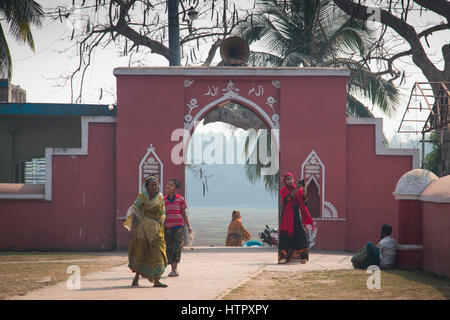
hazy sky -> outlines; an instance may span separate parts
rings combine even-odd
[[[20,46],[8,37],[10,48],[13,58],[13,84],[19,85],[27,91],[27,101],[32,102],[57,102],[70,103],[70,89],[68,85],[61,87],[55,85],[62,83],[61,75],[69,73],[77,65],[77,58],[72,51],[61,53],[62,50],[69,48],[74,45],[69,40],[72,30],[67,23],[62,23],[57,20],[45,19],[42,28],[33,30],[36,49],[35,54],[26,46]],[[107,104],[115,102],[115,96],[105,91],[115,91],[115,78],[112,72],[115,67],[128,65],[128,57],[119,57],[120,49],[113,47],[97,50],[92,64],[86,76],[84,103],[102,103]],[[399,66],[407,72],[406,84],[402,85],[402,103],[398,108],[397,113],[390,119],[380,113],[377,109],[372,110],[376,116],[384,118],[384,130],[389,139],[396,132],[405,108],[412,87],[415,81],[426,81],[419,69],[412,64],[411,59],[407,57],[401,59]],[[450,32],[448,31],[436,33],[428,39],[432,47],[427,52],[433,53],[433,61],[443,60],[440,50],[443,43],[448,42],[450,38]],[[409,22],[414,25],[420,25],[424,27],[440,19],[430,14],[420,17],[417,10],[410,13]],[[145,65],[158,66],[168,66],[167,60],[155,54],[148,54],[144,59]],[[73,0],[54,0],[44,1],[39,1],[44,7],[46,11],[59,5],[71,6]],[[399,42],[396,48],[399,51],[409,47]],[[104,88],[103,99],[99,100],[100,88]],[[406,139],[409,135],[402,135],[402,139]]]

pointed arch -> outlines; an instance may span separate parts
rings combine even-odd
[[[187,128],[188,132],[193,132],[196,126],[207,113],[218,106],[219,104],[228,100],[232,100],[243,104],[249,108],[265,122],[269,129],[279,129],[279,125],[275,124],[272,120],[270,116],[260,106],[254,102],[240,95],[234,91],[230,90],[221,97],[209,103],[199,110],[195,115]]]
[[[156,163],[159,164],[159,173],[160,187],[160,191],[163,190],[163,170],[164,166],[163,163],[158,156],[155,151],[155,148],[151,143],[148,148],[146,153],[142,159],[139,164],[139,192],[142,192],[143,182],[142,184],[144,172],[143,167],[144,164],[149,157],[151,154],[155,160],[156,158]]]
[[[316,183],[315,178],[312,178],[306,189],[307,196],[308,200],[308,209],[310,214],[312,218],[320,218],[321,216],[321,199],[319,185]]]
[[[321,211],[320,216],[322,216],[323,211],[324,207],[325,193],[325,167],[324,165],[315,151],[316,150],[312,150],[311,152],[305,160],[302,165],[301,169],[302,179],[304,179],[304,173],[306,164],[314,157],[318,162],[321,168],[321,174],[320,181],[315,180],[314,176],[309,180],[313,179],[316,181],[315,182],[319,188],[320,194],[321,206],[320,204]],[[305,182],[308,183],[308,181]]]

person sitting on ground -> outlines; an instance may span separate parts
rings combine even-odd
[[[390,269],[394,267],[396,257],[397,249],[397,243],[395,239],[391,236],[392,232],[392,228],[390,225],[384,224],[381,230],[381,240],[376,246],[379,252],[380,259],[379,264],[380,268],[385,269]]]
[[[392,232],[392,228],[390,225],[384,224],[381,229],[381,239],[379,243],[375,246],[372,242],[368,242],[367,245],[352,257],[351,261],[354,267],[364,269],[371,265],[377,265],[384,269],[390,269],[394,267],[396,257],[397,245],[396,240],[391,237]]]
[[[232,215],[232,220],[229,225],[228,230],[226,241],[226,246],[242,246],[242,241],[247,241],[251,239],[251,235],[244,227],[242,223],[240,211],[238,210],[233,210]]]

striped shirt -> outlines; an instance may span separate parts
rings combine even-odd
[[[187,209],[187,206],[184,198],[180,194],[176,194],[174,199],[169,199],[169,194],[165,198],[165,208],[166,212],[165,227],[167,228],[171,228],[184,226],[185,222],[182,214],[182,210]]]

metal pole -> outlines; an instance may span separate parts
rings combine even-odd
[[[168,27],[169,33],[169,66],[181,66],[180,51],[180,40],[179,31],[178,8],[178,0],[168,0],[168,13],[169,29]]]
[[[439,171],[439,177],[442,177],[444,172],[442,155],[442,149],[444,141],[444,131],[442,126],[439,130],[440,131],[439,142],[439,151],[438,155],[439,161],[439,165],[438,169]]]
[[[422,163],[421,168],[424,169],[424,165],[425,151],[425,134],[426,133],[422,132]]]

